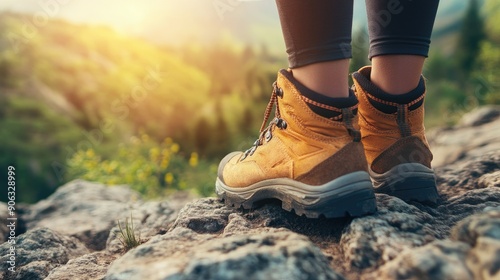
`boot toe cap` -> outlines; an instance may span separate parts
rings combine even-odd
[[[218,169],[218,177],[222,182],[226,182],[224,180],[223,173],[225,172],[223,172],[226,165],[226,164],[234,158],[241,155],[243,153],[241,152],[232,152],[224,157],[219,164]]]

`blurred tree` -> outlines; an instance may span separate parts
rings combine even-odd
[[[430,81],[453,80],[457,78],[456,75],[457,71],[453,60],[449,56],[444,54],[438,50],[430,54],[428,59],[425,65],[424,71],[424,75],[430,79]]]
[[[479,55],[481,42],[485,37],[484,21],[480,13],[479,4],[478,0],[470,0],[462,22],[462,26],[459,34],[458,43],[456,50],[457,63],[463,78],[468,78],[473,70],[476,61]]]
[[[214,134],[213,138],[214,140],[212,148],[211,146],[210,156],[217,158],[223,157],[227,153],[231,150],[231,136],[226,122],[224,119],[221,107],[223,107],[217,104],[216,108],[217,116],[216,120],[215,129],[211,132]]]
[[[253,132],[254,134],[253,128],[254,118],[251,110],[248,106],[244,111],[242,115],[241,121],[239,127],[239,131],[245,136],[250,136]]]
[[[362,67],[370,63],[368,59],[368,36],[367,32],[365,28],[360,28],[355,31],[353,36],[352,43],[352,58],[350,62],[350,66],[349,69],[350,73],[354,72],[358,70]]]
[[[485,7],[486,20],[485,24],[487,28],[487,37],[481,45],[481,49],[478,61],[478,66],[474,72],[474,76],[478,82],[475,90],[475,94],[482,103],[496,104],[500,104],[500,83],[498,78],[500,74],[500,2],[497,0],[486,0]]]
[[[497,43],[500,43],[500,1],[496,0],[487,0],[484,6],[486,15],[487,16],[486,21],[486,28],[487,34],[489,39]]]
[[[80,146],[92,146],[91,142],[82,139],[83,136],[75,124],[55,112],[40,102],[26,98],[14,96],[2,97],[2,118],[0,118],[0,166],[14,166],[16,170],[16,183],[21,191],[17,192],[16,200],[24,202],[35,202],[48,196],[62,183],[62,176],[66,171],[65,160],[72,151]],[[6,172],[0,175],[0,180],[6,181]],[[0,199],[6,199],[7,195],[2,195]],[[5,194],[6,188],[1,191]],[[58,166],[57,170],[52,167]]]
[[[195,143],[196,149],[200,155],[205,156],[207,152],[207,148],[208,148],[211,142],[211,137],[212,129],[210,124],[206,118],[205,117],[201,117],[197,123],[195,127]]]

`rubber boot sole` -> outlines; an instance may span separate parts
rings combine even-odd
[[[373,184],[376,193],[382,193],[397,197],[406,201],[415,201],[427,203],[427,202],[436,203],[439,198],[439,195],[436,186],[436,179],[433,170],[419,163],[407,163],[398,165],[387,172],[382,174],[380,174],[370,171],[370,175],[372,179]]]
[[[295,212],[299,216],[303,215],[309,218],[318,218],[321,216],[328,218],[337,218],[349,216],[354,217],[375,213],[377,209],[374,191],[368,172],[358,171],[343,176],[320,186],[312,186],[291,179],[285,178],[265,180],[244,188],[233,188],[228,186],[219,178],[217,178],[216,185],[216,194],[223,200],[227,206],[238,208],[253,209],[255,204],[270,199],[277,199],[281,201],[283,210]]]

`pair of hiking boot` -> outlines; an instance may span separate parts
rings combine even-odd
[[[349,107],[339,108],[319,103],[308,98],[300,92],[301,85],[295,80],[290,70],[281,70],[273,87],[271,99],[266,111],[259,138],[250,149],[244,152],[234,152],[226,156],[220,163],[216,183],[216,194],[230,206],[248,209],[253,208],[255,203],[269,199],[281,199],[283,209],[312,218],[323,216],[330,218],[349,216],[360,216],[376,212],[375,192],[388,194],[406,200],[414,200],[422,202],[436,202],[439,197],[436,188],[435,177],[430,165],[432,157],[424,132],[423,118],[424,112],[423,100],[425,91],[409,102],[390,102],[380,98],[379,90],[369,81],[371,67],[366,67],[353,74],[354,84],[353,89],[359,103]],[[312,110],[310,105],[336,112],[335,116],[330,118],[323,117]],[[275,118],[266,126],[274,106]],[[426,91],[422,79],[420,84]]]

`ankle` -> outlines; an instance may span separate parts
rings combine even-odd
[[[388,94],[395,95],[399,95],[407,93],[415,89],[419,85],[423,66],[425,59],[425,57],[413,55],[387,55],[383,56],[377,56],[372,59],[372,70],[369,78],[373,84]]]
[[[348,88],[348,78],[349,60],[347,59],[332,61],[311,64],[292,69],[292,71],[294,78],[306,87],[318,93],[326,96],[335,98],[342,97],[348,97],[348,91],[345,90]]]

